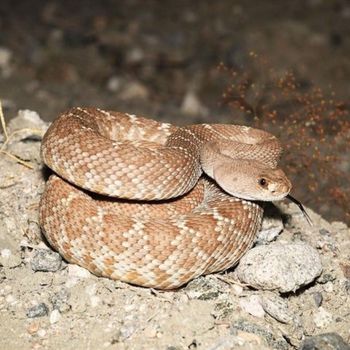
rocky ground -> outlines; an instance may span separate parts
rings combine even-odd
[[[349,228],[342,222],[327,222],[317,214],[308,209],[314,226],[308,224],[294,204],[281,203],[278,208],[269,208],[255,247],[243,258],[237,268],[224,273],[198,278],[179,290],[164,292],[132,286],[124,283],[94,276],[84,269],[67,263],[47,246],[41,234],[38,221],[38,205],[48,171],[44,169],[39,156],[40,140],[47,126],[35,112],[23,111],[9,123],[7,129],[8,139],[3,133],[0,140],[0,167],[1,171],[0,216],[0,349],[165,349],[169,350],[192,349],[349,349],[350,331],[350,299]],[[13,156],[20,157],[21,164]]]

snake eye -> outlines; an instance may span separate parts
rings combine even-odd
[[[260,180],[259,178],[259,183],[262,187],[266,187],[267,183],[267,180],[265,178],[261,178]]]

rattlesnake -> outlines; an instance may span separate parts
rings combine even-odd
[[[81,265],[96,274],[138,285],[162,289],[176,288],[201,275],[224,270],[235,264],[250,247],[261,224],[263,211],[258,201],[281,200],[291,191],[291,183],[277,165],[282,149],[277,138],[266,132],[245,126],[214,124],[200,124],[179,128],[175,126],[128,114],[91,108],[74,108],[56,118],[46,133],[42,143],[42,159],[56,174],[50,177],[40,203],[40,224],[48,241],[67,261]]]

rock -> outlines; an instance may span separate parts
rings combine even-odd
[[[27,332],[31,335],[32,335],[38,332],[40,324],[37,322],[33,322],[29,324],[26,328]]]
[[[13,268],[19,266],[22,262],[21,258],[19,254],[13,254],[11,250],[4,248],[6,249],[2,249],[0,253],[0,265],[1,265],[8,268]]]
[[[35,253],[31,260],[31,267],[33,271],[55,272],[61,268],[62,260],[61,256],[57,253],[50,250],[42,249],[38,249]]]
[[[208,112],[207,108],[203,105],[202,104],[196,94],[192,91],[188,91],[185,96],[182,103],[181,107],[181,111],[185,114],[193,116],[203,115],[207,115],[209,113]]]
[[[60,312],[56,309],[52,311],[50,315],[49,322],[50,320],[50,324],[54,324],[58,322],[60,320],[61,316]]]
[[[120,77],[116,76],[113,76],[109,78],[107,82],[107,89],[112,92],[116,92],[120,89],[122,85],[122,81]]]
[[[12,138],[12,142],[22,140],[29,137],[36,138],[40,139],[41,137],[48,128],[48,124],[42,120],[37,112],[29,110],[19,110],[17,116],[9,121],[8,128],[10,133],[16,130],[23,130],[23,132],[19,133]]]
[[[242,331],[237,331],[237,334],[233,335],[225,336],[217,338],[207,349],[210,350],[217,350],[240,349],[251,349],[255,348],[261,350],[268,350],[270,349],[267,345],[265,340],[260,336],[250,333]]]
[[[278,216],[264,216],[261,229],[258,234],[256,240],[256,244],[260,245],[261,244],[266,244],[274,240],[282,231],[284,227],[283,226],[282,218]]]
[[[300,346],[299,350],[350,350],[350,346],[346,343],[342,337],[336,333],[325,333],[310,337],[307,337]]]
[[[326,310],[321,306],[322,307],[319,307],[317,312],[314,315],[314,321],[317,327],[322,328],[326,327],[328,325],[332,322],[333,317],[331,313]]]
[[[272,348],[278,350],[288,350],[289,346],[285,339],[281,338],[277,338],[271,332],[260,326],[242,319],[233,322],[230,328],[230,333],[234,335],[239,331],[242,331],[255,334],[260,336],[265,339],[268,345]]]
[[[67,271],[68,269],[68,278],[66,281],[65,285],[67,288],[71,288],[78,284],[81,279],[87,279],[92,277],[92,274],[86,269],[74,264],[68,264]]]
[[[41,317],[48,315],[49,310],[45,303],[40,303],[36,305],[27,310],[27,312],[26,314],[28,318],[32,318]]]
[[[295,291],[302,286],[306,285],[312,281],[322,273],[322,266],[318,252],[310,246],[304,243],[291,243],[287,244],[273,243],[267,246],[258,246],[249,251],[241,260],[235,272],[240,281],[249,285],[257,289],[272,290],[277,290],[281,293]]]
[[[47,333],[45,329],[39,329],[37,333],[38,336],[42,338],[46,336]]]
[[[185,289],[187,296],[191,299],[208,300],[212,300],[217,298],[225,292],[224,288],[218,281],[213,278],[200,276],[200,277],[195,279],[189,282]]]
[[[260,297],[256,295],[253,295],[246,298],[240,298],[239,303],[240,306],[243,310],[252,315],[259,318],[263,318],[265,314],[265,312],[262,306]]]
[[[225,300],[227,301],[224,301],[216,303],[214,309],[211,313],[212,316],[217,320],[227,319],[236,309],[236,305],[235,305],[231,302],[229,300]]]
[[[317,307],[321,306],[323,300],[323,296],[322,293],[318,292],[314,292],[316,293],[313,293],[313,298]]]
[[[69,277],[86,278],[90,278],[91,276],[91,274],[87,269],[83,268],[78,265],[74,264],[69,264],[68,267],[68,275]]]
[[[269,294],[262,295],[261,302],[263,308],[268,314],[279,322],[288,324],[288,323],[292,322],[293,318],[293,314],[289,311],[287,302],[276,294],[269,293]]]

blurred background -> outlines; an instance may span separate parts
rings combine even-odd
[[[235,123],[261,127],[280,137],[286,149],[282,164],[294,183],[293,194],[306,205],[321,213],[328,219],[350,222],[350,127],[348,114],[350,85],[350,1],[321,0],[269,1],[168,1],[116,0],[96,1],[80,0],[26,1],[0,0],[0,95],[6,119],[13,118],[19,109],[36,110],[44,120],[51,121],[61,112],[72,106],[92,106],[138,114],[177,124],[204,123]]]

